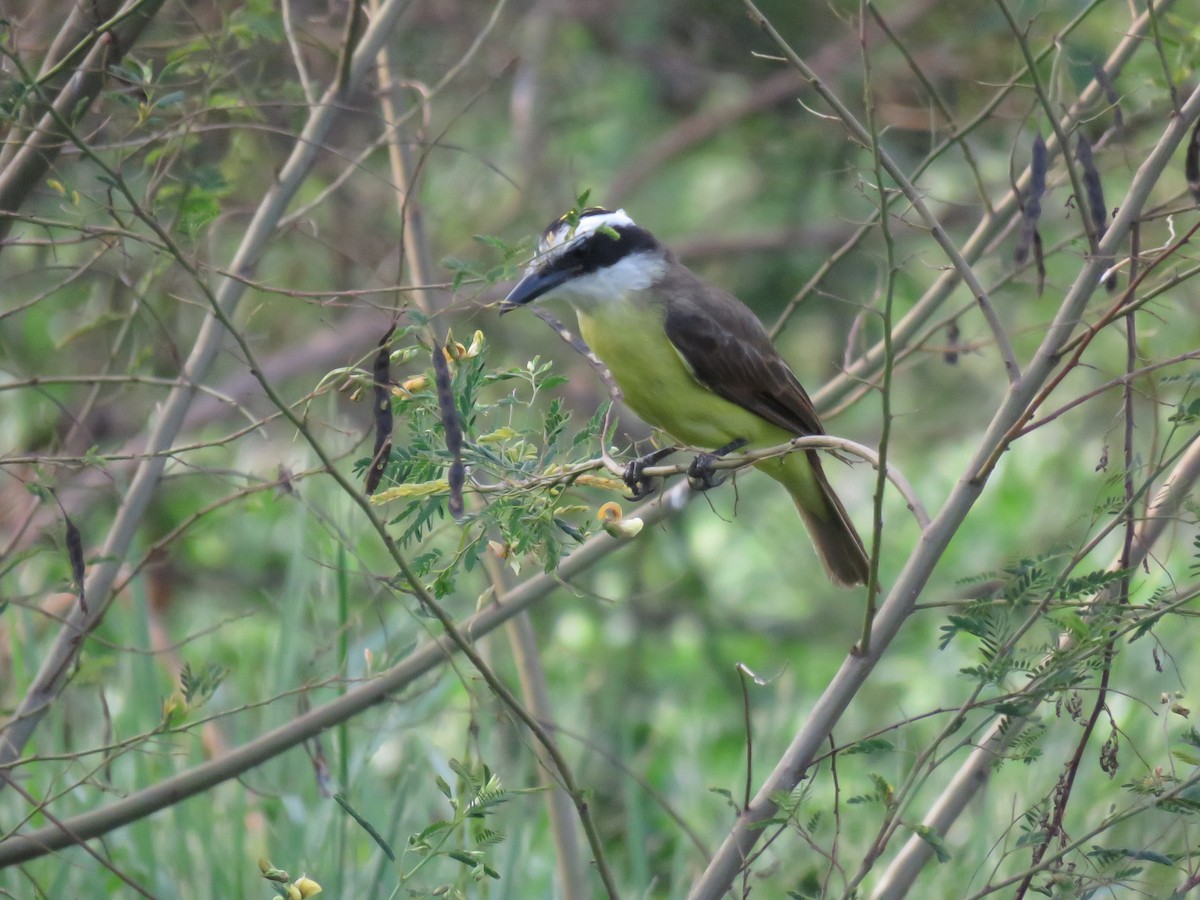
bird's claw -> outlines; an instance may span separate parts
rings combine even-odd
[[[625,467],[622,475],[622,479],[631,492],[630,499],[634,501],[644,499],[654,493],[657,489],[659,479],[644,475],[644,470],[660,461],[675,451],[676,447],[667,447],[652,452],[629,462]]]
[[[643,471],[646,466],[646,461],[642,458],[630,461],[624,468],[622,479],[631,492],[629,499],[634,501],[643,499],[654,493],[656,489],[655,479],[643,475]]]
[[[707,491],[725,482],[727,476],[719,476],[712,464],[717,460],[743,447],[749,442],[745,439],[737,439],[715,451],[700,453],[694,458],[687,471],[688,484],[693,490],[699,492]]]
[[[692,490],[699,492],[706,491],[718,486],[725,481],[724,476],[718,476],[717,471],[713,468],[713,464],[719,457],[712,453],[705,452],[697,455],[692,461],[687,470],[688,483]]]

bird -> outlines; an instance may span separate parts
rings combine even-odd
[[[824,434],[809,395],[777,350],[759,318],[735,296],[703,280],[682,264],[647,230],[637,225],[624,210],[589,207],[557,217],[542,233],[537,254],[499,307],[502,314],[540,299],[563,298],[575,309],[581,337],[609,370],[630,410],[681,443],[697,448],[718,448],[717,453],[777,446],[795,437]],[[783,485],[791,495],[829,579],[842,587],[867,583],[869,564],[863,542],[824,473],[818,451],[808,450],[757,462],[755,467]]]

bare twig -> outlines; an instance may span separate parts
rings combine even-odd
[[[38,184],[60,150],[69,141],[62,122],[75,122],[97,97],[107,77],[109,65],[119,60],[134,43],[162,5],[163,0],[129,0],[109,21],[94,29],[95,40],[90,40],[90,48],[74,76],[64,85],[39,121],[25,137],[20,147],[0,170],[0,247],[15,221],[12,215]],[[66,65],[74,56],[73,52],[65,55],[59,64]]]
[[[747,98],[714,110],[706,109],[679,122],[629,161],[612,179],[605,199],[614,206],[635,192],[636,188],[667,162],[728,129],[742,119],[793,98],[804,82],[795,72],[783,71],[770,76],[754,86]],[[827,43],[812,62],[814,70],[826,77],[833,77],[838,69],[852,54],[857,41],[857,34],[847,34],[838,41]],[[937,0],[921,0],[903,5],[892,18],[891,27],[893,32],[902,33],[921,21],[928,11],[937,5]]]
[[[317,99],[313,83],[303,56],[303,50],[300,45],[296,34],[292,18],[292,0],[281,0],[281,17],[284,32],[306,103],[309,107],[313,106]]]
[[[869,141],[878,198],[878,218],[884,250],[884,294],[881,316],[884,356],[881,378],[879,386],[881,427],[879,445],[879,459],[873,503],[872,540],[863,627],[857,649],[864,654],[870,654],[871,631],[876,611],[876,597],[880,588],[879,565],[883,541],[883,510],[887,481],[886,476],[888,452],[892,426],[892,392],[895,358],[892,342],[893,317],[895,293],[895,249],[890,220],[891,196],[884,183],[883,151],[875,117],[875,100],[866,32],[868,3],[864,0],[859,9],[861,49],[864,75],[864,104],[866,112],[866,131]]]
[[[958,286],[961,273],[952,266],[942,273],[905,315],[898,320],[893,331],[893,340],[898,348],[906,347]],[[1020,194],[1028,188],[1030,175],[1028,168],[1017,180],[1015,188],[994,205],[994,214],[984,216],[961,248],[962,255],[969,263],[978,260],[997,235],[1003,230],[1009,217],[1016,211]],[[860,388],[863,381],[871,381],[883,362],[882,344],[876,344],[858,357],[843,373],[824,386],[813,397],[820,405],[831,406]],[[1135,52],[1144,45],[1143,37],[1149,26],[1149,14],[1143,13],[1130,26],[1103,66],[1110,80],[1115,78]],[[1094,79],[1061,117],[1062,126],[1068,130],[1103,94],[1103,86]],[[968,131],[987,119],[1007,91],[1000,91],[963,130]],[[1054,37],[1051,47],[1078,25],[1100,1],[1094,0]],[[1061,149],[1056,138],[1047,140],[1047,157],[1050,162]],[[1173,0],[1159,0],[1154,9],[1159,13],[1171,6]]]
[[[1020,368],[1007,336],[988,295],[967,259],[951,239],[938,219],[929,208],[921,194],[881,146],[878,151],[880,165],[897,184],[952,264],[958,275],[969,288],[990,328],[1003,361],[1010,384],[1020,377]],[[863,146],[871,147],[871,135],[837,96],[795,52],[750,0],[743,0],[753,19],[784,53],[789,61],[832,108],[854,138]]]

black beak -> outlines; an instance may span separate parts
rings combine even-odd
[[[549,268],[543,270],[536,270],[525,275],[500,304],[499,311],[503,314],[535,300],[565,282],[572,275],[569,270]]]

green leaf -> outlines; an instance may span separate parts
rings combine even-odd
[[[394,852],[388,843],[378,831],[362,816],[356,811],[342,795],[334,793],[334,799],[368,834],[383,851],[390,861],[395,861],[396,857]]]
[[[1034,846],[1039,846],[1045,843],[1048,834],[1043,830],[1034,830],[1022,834],[1015,843],[1015,847]]]
[[[1192,753],[1181,750],[1172,750],[1171,755],[1177,759],[1192,766],[1200,766],[1200,757]]]
[[[1181,797],[1162,799],[1156,803],[1157,808],[1161,809],[1168,812],[1187,815],[1200,815],[1200,801],[1193,800]]]
[[[463,273],[474,276],[481,277],[481,274],[474,262],[451,256],[445,256],[440,263],[441,267],[454,272]]]
[[[472,854],[468,852],[459,850],[449,850],[446,855],[450,858],[470,867],[474,868],[479,864],[479,860]]]
[[[951,860],[952,856],[945,844],[943,837],[933,829],[923,824],[909,826],[911,830],[933,849],[939,863],[945,863]]]
[[[1127,859],[1152,862],[1161,865],[1172,867],[1176,866],[1177,860],[1167,855],[1154,851],[1143,849],[1121,848],[1105,848],[1094,844],[1092,849],[1087,855],[1101,860],[1106,864],[1110,864],[1118,859]]]
[[[452,823],[445,820],[440,820],[432,823],[410,838],[410,843],[417,842],[424,842],[434,835],[440,832],[452,828]]]
[[[206,227],[221,215],[221,204],[214,194],[201,190],[195,190],[186,195],[181,204],[176,226],[178,231],[189,238],[194,238],[200,235]]]
[[[895,747],[887,740],[880,738],[868,738],[859,741],[842,751],[843,755],[851,755],[890,751]]]
[[[162,109],[181,104],[186,96],[186,91],[178,90],[166,94],[156,100],[153,104],[154,108]]]

